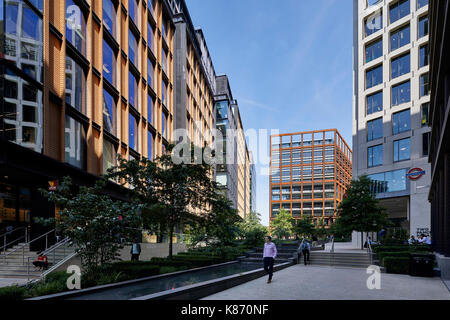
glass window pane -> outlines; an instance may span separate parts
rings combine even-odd
[[[410,54],[408,53],[392,60],[391,65],[391,78],[393,79],[402,75],[406,74],[410,72]]]
[[[421,38],[429,34],[429,32],[428,27],[429,29],[428,20],[428,16],[425,16],[419,19],[419,31],[418,38]]]
[[[66,0],[66,10],[65,14],[66,22],[66,37],[69,42],[79,51],[84,55],[86,54],[86,22],[83,14],[79,6],[74,3],[73,0]]]
[[[81,169],[85,169],[86,145],[86,138],[83,126],[78,122],[72,118],[66,115],[65,126],[65,162],[70,164]]]
[[[383,78],[382,65],[379,66],[368,70],[367,69],[366,76],[366,87],[367,89],[382,83],[383,82]]]
[[[104,130],[114,135],[116,134],[115,127],[116,129],[116,105],[114,100],[112,96],[105,90],[103,90],[103,122]]]
[[[420,76],[420,97],[422,97],[428,95],[429,95],[429,89],[430,91],[429,82],[429,74],[427,73]]]
[[[410,27],[409,25],[407,26],[402,28],[392,33],[391,32],[390,43],[390,50],[393,51],[410,43]]]
[[[365,33],[366,37],[382,29],[383,25],[382,13],[381,11],[377,11],[377,12],[373,14],[366,18],[364,27],[365,29]]]
[[[368,167],[372,167],[382,165],[383,163],[383,146],[381,145],[377,145],[379,146],[369,147],[368,150]]]
[[[390,23],[392,23],[406,16],[410,13],[410,4],[409,0],[400,0],[390,6],[390,13],[389,11],[390,17]]]
[[[366,63],[367,63],[378,58],[382,56],[383,44],[382,39],[379,40],[366,46],[365,53],[366,59]]]
[[[410,113],[410,109],[404,111],[396,113],[393,116],[393,134],[396,134],[410,130],[410,117],[411,119]]]
[[[410,81],[406,82],[392,87],[392,106],[401,105],[399,104],[410,102],[411,98],[410,85]]]
[[[405,139],[394,141],[394,162],[402,161],[411,159],[410,158],[410,138],[406,138],[408,139]]]
[[[367,101],[366,99],[367,107],[367,115],[369,115],[383,110],[383,93],[381,90],[380,92],[367,96]]]
[[[103,0],[103,20],[105,28],[115,37],[116,35],[116,10],[114,5],[111,0]]]
[[[368,122],[367,124],[368,128],[367,127],[368,133],[368,141],[370,141],[378,139],[383,137],[383,122],[382,118],[380,118]]]
[[[419,52],[419,66],[420,68],[428,65],[429,63],[429,59],[428,44],[425,45],[420,47]]]
[[[114,86],[116,85],[115,81],[116,77],[116,59],[115,54],[113,50],[105,40],[103,40],[103,75],[106,80],[107,80]]]

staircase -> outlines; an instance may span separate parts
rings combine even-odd
[[[330,266],[345,267],[362,268],[366,268],[372,264],[369,254],[364,252],[362,253],[335,252],[334,253],[322,251],[311,251],[310,254],[310,265],[319,265]],[[302,263],[303,260],[299,261]]]
[[[32,262],[37,259],[37,252],[30,251],[30,247],[29,243],[20,243],[15,246],[0,254],[0,278],[11,278],[34,279],[38,279],[46,271],[36,271]],[[48,269],[62,261],[75,253],[75,249],[71,247],[69,242],[60,241],[61,242],[51,247],[44,252],[47,256],[49,264]]]
[[[275,259],[274,265],[289,262],[294,262],[297,256],[297,249],[300,243],[296,242],[290,243],[284,243],[278,246],[277,247],[277,256]],[[263,253],[264,247],[259,247],[251,251],[246,253],[246,257],[237,258],[242,263],[246,263],[261,264],[263,260]]]

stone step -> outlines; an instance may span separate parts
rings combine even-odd
[[[370,261],[370,258],[368,257],[346,257],[334,256],[336,257],[328,256],[323,256],[311,255],[310,253],[310,257],[311,259],[324,260],[339,260],[358,261]]]
[[[307,264],[314,265],[332,266],[339,267],[347,267],[362,268],[366,268],[372,264],[369,263],[363,263],[359,264],[355,263],[350,263],[336,262],[334,263],[318,262],[311,261]],[[301,262],[302,264],[302,261]]]
[[[258,264],[258,263],[262,264],[263,263],[263,259],[261,258],[246,258],[239,260],[242,262],[250,263],[254,263]],[[289,262],[289,260],[287,259],[275,259],[275,263],[280,263]]]

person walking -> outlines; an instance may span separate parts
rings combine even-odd
[[[267,283],[271,283],[273,275],[273,268],[275,259],[277,255],[277,250],[276,245],[270,240],[272,240],[271,236],[266,236],[265,239],[265,243],[264,247],[263,256],[264,270],[269,274],[269,278],[267,282]]]
[[[307,260],[309,263],[310,253],[311,247],[308,241],[306,240],[304,240],[301,245],[299,249],[301,252],[304,258],[304,265],[307,265]]]
[[[130,253],[131,253],[131,261],[139,261],[139,257],[141,252],[141,247],[137,240],[136,239],[132,245]]]

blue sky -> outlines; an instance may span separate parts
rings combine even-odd
[[[244,128],[278,130],[282,133],[337,128],[351,146],[352,124],[352,68],[353,17],[352,0],[186,0],[195,27],[203,30],[217,74],[228,74],[234,98],[238,101]],[[261,166],[257,166],[257,210],[262,216],[264,225],[269,224],[269,178],[261,173]]]

